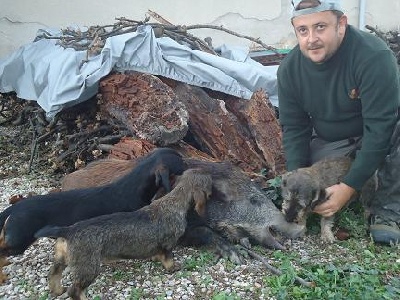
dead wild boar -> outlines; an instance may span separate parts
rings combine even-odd
[[[260,188],[240,169],[229,162],[210,162],[186,158],[184,160],[189,168],[200,168],[210,173],[213,181],[213,189],[211,197],[207,203],[207,209],[206,216],[203,220],[205,225],[216,231],[229,240],[233,242],[238,242],[243,239],[248,238],[251,243],[258,244],[269,248],[284,249],[281,243],[276,240],[271,230],[276,231],[289,238],[296,238],[302,235],[305,229],[304,226],[287,222],[281,212],[274,204],[264,191]],[[191,234],[189,231],[187,235]]]

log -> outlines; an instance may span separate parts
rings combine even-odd
[[[121,74],[111,74],[101,81],[99,89],[101,95],[100,100],[100,113],[111,116],[124,123],[131,132],[138,137],[158,146],[167,146],[175,143],[179,141],[186,135],[188,128],[188,115],[186,108],[182,102],[178,101],[172,89],[165,84],[158,78],[154,75],[135,72]]]
[[[247,173],[258,173],[263,169],[272,170],[276,170],[275,154],[270,156],[267,150],[268,146],[261,137],[254,138],[253,134],[261,134],[262,130],[259,127],[261,123],[253,120],[251,115],[253,108],[260,102],[259,98],[250,100],[255,102],[251,105],[248,105],[247,112],[239,113],[239,117],[228,110],[225,101],[212,98],[201,88],[182,83],[178,83],[174,88],[175,93],[180,100],[185,104],[188,109],[189,117],[189,130],[200,147],[200,149],[218,160],[228,160],[237,165]],[[260,111],[259,118],[263,121],[270,117],[269,111],[265,119]],[[248,120],[252,122],[252,127],[247,124]],[[275,138],[278,138],[277,145],[280,145],[279,135]],[[250,115],[244,118],[244,114]],[[268,126],[267,123],[262,126]]]
[[[284,172],[284,162],[281,139],[281,130],[274,109],[265,93],[261,91],[256,92],[250,100],[240,99],[225,94],[211,93],[202,88],[164,78],[160,79],[152,75],[133,72],[128,74],[113,74],[100,82],[100,111],[109,114],[123,122],[140,139],[124,139],[112,147],[110,157],[120,159],[132,159],[143,153],[137,150],[137,144],[149,143],[143,150],[147,152],[158,146],[166,146],[174,148],[179,151],[187,157],[201,157],[208,160],[221,161],[227,160],[238,166],[245,172],[254,178],[259,176],[261,172],[268,180]]]
[[[108,156],[110,159],[131,160],[141,157],[156,148],[155,145],[146,140],[133,138],[129,137],[124,137],[117,143],[112,146],[110,152]]]
[[[253,94],[252,98],[248,100],[230,97],[225,100],[226,107],[230,111],[240,120],[242,126],[246,126],[250,132],[268,167],[266,176],[270,177],[274,177],[285,172],[285,161],[282,144],[282,133],[281,128],[276,116],[274,108],[269,99],[264,91],[260,90]]]
[[[112,146],[109,154],[107,159],[129,160],[133,160],[143,156],[155,149],[157,147],[153,144],[152,144],[145,140],[128,137],[124,137],[119,142]],[[176,150],[184,157],[189,157],[207,161],[218,161],[210,156],[187,143],[183,141],[179,141],[179,142],[168,147]]]

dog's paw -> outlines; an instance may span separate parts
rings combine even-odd
[[[325,243],[333,243],[337,240],[336,239],[332,231],[325,231],[321,232],[321,240]]]
[[[67,290],[67,288],[62,286],[63,285],[57,285],[59,286],[51,287],[50,288],[50,294],[54,297],[60,296],[66,292]]]
[[[5,283],[8,279],[7,275],[1,272],[0,275],[0,284],[1,284]]]
[[[67,289],[62,285],[61,280],[62,273],[56,273],[58,274],[52,273],[54,274],[49,275],[49,283],[48,281],[50,293],[53,296],[59,296],[65,293]]]
[[[12,263],[5,257],[0,257],[0,268],[4,266],[10,265]]]
[[[167,272],[169,273],[173,273],[177,271],[181,270],[182,267],[180,263],[176,262],[175,261],[172,265],[167,268],[166,269]]]

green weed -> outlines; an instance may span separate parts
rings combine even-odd
[[[230,294],[231,293],[222,292],[218,292],[218,293],[212,296],[212,300],[240,300],[240,297],[238,296],[234,293]]]
[[[191,271],[207,267],[208,266],[215,262],[215,255],[211,252],[205,250],[200,252],[198,256],[194,256],[188,259],[184,262],[183,269],[187,271]]]

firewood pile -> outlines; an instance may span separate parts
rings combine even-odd
[[[208,93],[204,89],[168,79],[140,73],[113,74],[104,79],[100,85],[100,92],[102,96],[100,110],[104,114],[109,114],[128,125],[133,134],[158,146],[172,146],[194,156],[185,144],[188,144],[204,153],[203,157],[208,155],[209,159],[220,160],[230,160],[247,172],[255,174],[262,170],[267,171],[270,176],[275,176],[284,170],[284,161],[282,153],[280,127],[276,118],[274,109],[263,91],[256,92],[250,100],[241,99],[226,95],[213,92]],[[111,157],[125,158],[130,156],[125,153],[118,152],[115,148],[111,150]],[[134,86],[128,95],[126,87]]]
[[[25,126],[28,137],[32,162],[38,160],[56,173],[69,173],[84,166],[88,163],[99,158],[133,159],[146,153],[157,147],[173,147],[185,156],[217,161],[228,160],[239,166],[253,178],[269,179],[284,171],[284,161],[281,143],[281,132],[275,113],[275,108],[271,105],[267,96],[262,90],[256,92],[250,100],[246,100],[168,79],[138,72],[110,74],[101,81],[98,95],[92,99],[62,111],[53,121],[47,122],[41,109],[35,102],[19,100],[14,94],[2,94],[1,99],[1,125]]]
[[[375,27],[368,25],[364,26],[372,33],[373,33],[387,43],[387,44],[394,53],[397,58],[397,61],[400,66],[400,32],[395,30],[387,31],[389,32],[384,32]]]
[[[132,73],[110,74],[101,81],[98,95],[80,104],[64,109],[50,122],[46,120],[44,111],[33,101],[24,101],[12,93],[0,95],[0,126],[10,125],[24,127],[23,134],[19,136],[20,142],[12,140],[30,154],[28,172],[41,167],[51,170],[56,174],[63,174],[72,172],[99,158],[133,159],[146,153],[157,147],[171,147],[177,149],[185,156],[217,161],[226,160],[233,162],[254,178],[270,179],[284,171],[284,162],[281,145],[281,134],[275,111],[264,91],[258,91],[250,101],[186,84],[169,79],[146,74],[130,72]],[[207,25],[174,25],[156,13],[148,10],[146,18],[142,21],[131,20],[126,18],[116,18],[116,23],[110,25],[89,27],[86,31],[70,28],[63,29],[60,36],[54,36],[45,32],[38,38],[55,39],[58,45],[79,51],[86,50],[88,57],[99,53],[108,37],[135,31],[142,25],[150,25],[157,37],[165,36],[195,49],[218,55],[213,49],[211,37],[202,40],[188,32],[192,30],[205,28],[219,30],[251,41],[264,49],[275,51],[278,59],[284,58],[275,49],[265,44],[261,40],[234,32],[221,26]],[[150,22],[150,18],[154,18],[156,22]],[[1,151],[8,152],[5,146]]]

